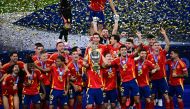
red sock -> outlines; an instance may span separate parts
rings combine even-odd
[[[178,103],[179,109],[184,109],[184,105],[183,101],[179,102]]]
[[[154,101],[151,101],[149,104],[150,109],[154,109]]]
[[[170,100],[170,109],[174,109],[174,105],[173,100]]]
[[[121,109],[126,109],[127,107],[126,108],[126,103],[122,103],[121,105]]]
[[[151,103],[149,101],[149,104],[146,100],[145,109],[150,109],[151,107],[150,108]]]
[[[100,105],[96,105],[96,109],[101,109],[103,107]]]
[[[82,109],[82,104],[77,104],[77,109]]]
[[[69,106],[69,109],[74,109],[74,106]]]
[[[141,103],[139,102],[140,103],[136,103],[136,109],[141,109]]]
[[[88,107],[85,109],[93,109],[93,107]]]
[[[167,102],[165,99],[165,107],[166,109],[170,109],[170,102]]]

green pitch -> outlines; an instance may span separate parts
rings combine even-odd
[[[45,7],[46,6],[56,3],[60,2],[58,1],[60,0],[0,0],[0,13],[5,13],[20,12],[31,12]]]

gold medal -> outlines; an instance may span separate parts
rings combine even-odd
[[[126,64],[121,67],[123,67],[123,71],[126,71],[127,67]]]
[[[142,73],[142,69],[138,71],[138,75],[139,77]]]
[[[59,76],[58,79],[59,80],[62,82],[63,81],[62,76]]]

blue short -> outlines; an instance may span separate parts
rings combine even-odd
[[[175,86],[169,85],[169,96],[173,97],[175,94],[177,98],[183,98],[183,94],[184,90],[182,86],[181,85]]]
[[[103,95],[104,99],[104,103],[108,103],[109,99],[110,101],[110,103],[116,103],[117,102],[118,94],[117,89],[115,89],[108,91],[104,91]]]
[[[46,95],[45,100],[48,100],[49,102],[49,98],[51,87],[50,85],[45,85],[45,87]],[[40,87],[40,93],[44,93],[42,87]]]
[[[94,103],[98,105],[99,105],[103,104],[103,92],[101,88],[88,88],[86,94],[87,92],[87,104],[94,104]]]
[[[25,95],[27,94],[23,95],[22,102],[23,105],[30,105],[32,101],[33,104],[40,104],[41,102],[40,101],[41,99],[39,94],[33,95]]]
[[[152,94],[157,94],[158,92],[159,90],[163,96],[164,93],[165,94],[169,93],[168,92],[168,87],[167,80],[164,78],[156,80],[154,80],[150,81],[152,82]]]
[[[131,96],[139,96],[140,95],[139,90],[139,89],[136,79],[133,79],[133,80],[126,82],[124,82],[122,83],[120,89],[122,98],[123,97],[130,96],[130,92],[131,92]]]
[[[140,95],[146,98],[150,98],[151,96],[151,91],[149,86],[145,86],[143,87],[139,87],[140,93]]]
[[[93,11],[92,9],[88,8],[88,9],[90,13],[89,21],[92,22],[93,21],[93,17],[98,17],[99,18],[98,22],[102,24],[106,23],[105,22],[105,17],[103,11]]]
[[[87,97],[86,90],[88,89],[84,88],[83,87],[82,98],[82,109],[86,109],[87,104],[86,100],[87,102]]]
[[[52,105],[57,106],[58,102],[58,98],[59,100],[61,105],[64,106],[62,105],[67,105],[68,103],[68,96],[67,95],[63,95],[65,94],[64,90],[60,90],[52,89],[51,93],[50,94],[50,105]]]
[[[83,95],[82,94],[81,92],[77,92],[75,91],[73,86],[71,86],[69,90],[69,94],[68,92],[69,99],[72,99],[79,95]]]

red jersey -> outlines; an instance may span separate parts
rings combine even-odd
[[[173,86],[175,86],[179,85],[183,86],[183,83],[184,79],[182,78],[176,78],[172,77],[172,74],[175,73],[178,75],[179,74],[183,74],[183,72],[187,71],[187,68],[185,63],[180,59],[180,60],[175,62],[171,60],[169,60],[166,62],[169,66],[170,67],[170,71],[169,84]]]
[[[149,73],[153,68],[154,70],[154,66],[155,66],[151,61],[147,60],[146,60],[142,62],[141,60],[136,60],[138,61],[135,61],[136,66],[135,64],[136,71],[135,69],[136,73],[136,76],[138,83],[139,86],[142,87],[149,85],[149,79],[150,81],[149,77]]]
[[[119,54],[119,51],[121,45],[123,45],[119,43],[119,46],[115,48],[111,45],[108,45],[107,48],[111,54],[113,58],[117,58]]]
[[[70,71],[70,76],[72,76],[76,78],[76,79],[77,80],[72,82],[76,85],[82,86],[82,69],[83,61],[81,60],[80,59],[77,63],[71,62],[68,64],[68,68]]]
[[[13,89],[13,86],[18,83],[18,79],[17,81],[18,78],[17,77],[13,77],[13,75],[9,74],[3,79],[2,84],[2,95],[6,96],[11,95],[17,94],[18,92],[18,91]]]
[[[135,65],[134,56],[130,55],[129,56],[125,57],[127,58],[121,59],[121,57],[116,58],[113,62],[112,60],[112,66],[114,66],[119,69],[121,80],[121,82],[127,82],[136,78],[135,75]]]
[[[40,70],[36,69],[35,69],[29,73],[33,76],[30,78],[26,76],[25,75],[23,89],[23,94],[30,95],[34,95],[39,94],[40,84],[40,78],[41,74]],[[26,85],[29,83],[30,83],[30,85]]]
[[[61,55],[65,58],[66,62],[67,63],[71,61],[72,59],[68,54],[62,53]],[[54,61],[55,63],[55,61],[60,54],[59,55],[56,51],[56,53],[53,53],[50,57],[49,59]]]
[[[147,45],[144,45],[143,43],[142,47],[146,50],[147,54],[151,54],[153,52],[153,48],[151,46]]]
[[[117,79],[116,68],[112,67],[109,68],[105,69],[104,68],[103,78],[104,86],[104,90],[107,91],[112,90],[117,88]]]
[[[90,3],[89,8],[90,6],[90,10],[91,9],[94,11],[103,11],[105,7],[106,0],[91,0]]]
[[[67,80],[68,76],[69,78],[69,74],[66,70],[65,72],[65,68],[59,68],[55,66],[53,66],[51,67],[52,77],[52,86],[50,86],[54,89],[59,90],[66,90]]]
[[[94,65],[91,59],[90,55],[92,51],[92,50],[90,47],[88,50],[87,48],[87,52],[86,56],[88,61],[89,66],[90,67],[86,69],[87,74],[88,88],[102,88],[103,86],[103,77],[102,73],[103,75],[102,69],[99,70],[99,72],[94,71],[93,69],[93,65]],[[100,65],[100,67],[103,62],[101,53],[102,53],[102,49],[97,49],[98,52],[99,50],[100,55],[100,59],[98,65]]]
[[[99,43],[97,51],[98,50],[101,54],[102,56],[107,49],[107,46],[103,45],[104,44],[100,44]],[[89,53],[90,51],[91,53],[92,49],[91,47],[87,47],[85,53],[84,57],[85,55],[86,57]]]
[[[159,54],[157,56],[153,54],[149,54],[147,57],[148,60],[152,62],[152,63],[156,65],[156,64],[159,65],[160,69],[160,70],[151,75],[151,80],[155,80],[160,79],[166,77],[166,66],[165,68],[166,60],[166,53],[168,53],[164,50],[160,50]]]
[[[9,61],[8,63],[7,63],[3,65],[2,70],[4,70],[6,72],[8,68],[12,65]],[[17,64],[18,65],[20,70],[24,69],[24,62],[20,61],[17,61],[16,65]]]
[[[46,85],[50,85],[51,76],[51,72],[41,72],[41,76],[40,77],[41,79],[45,86]],[[51,66],[54,62],[53,61],[48,59],[46,62],[43,62],[39,60],[35,61],[35,64],[38,66],[43,68],[44,69],[52,67]]]

